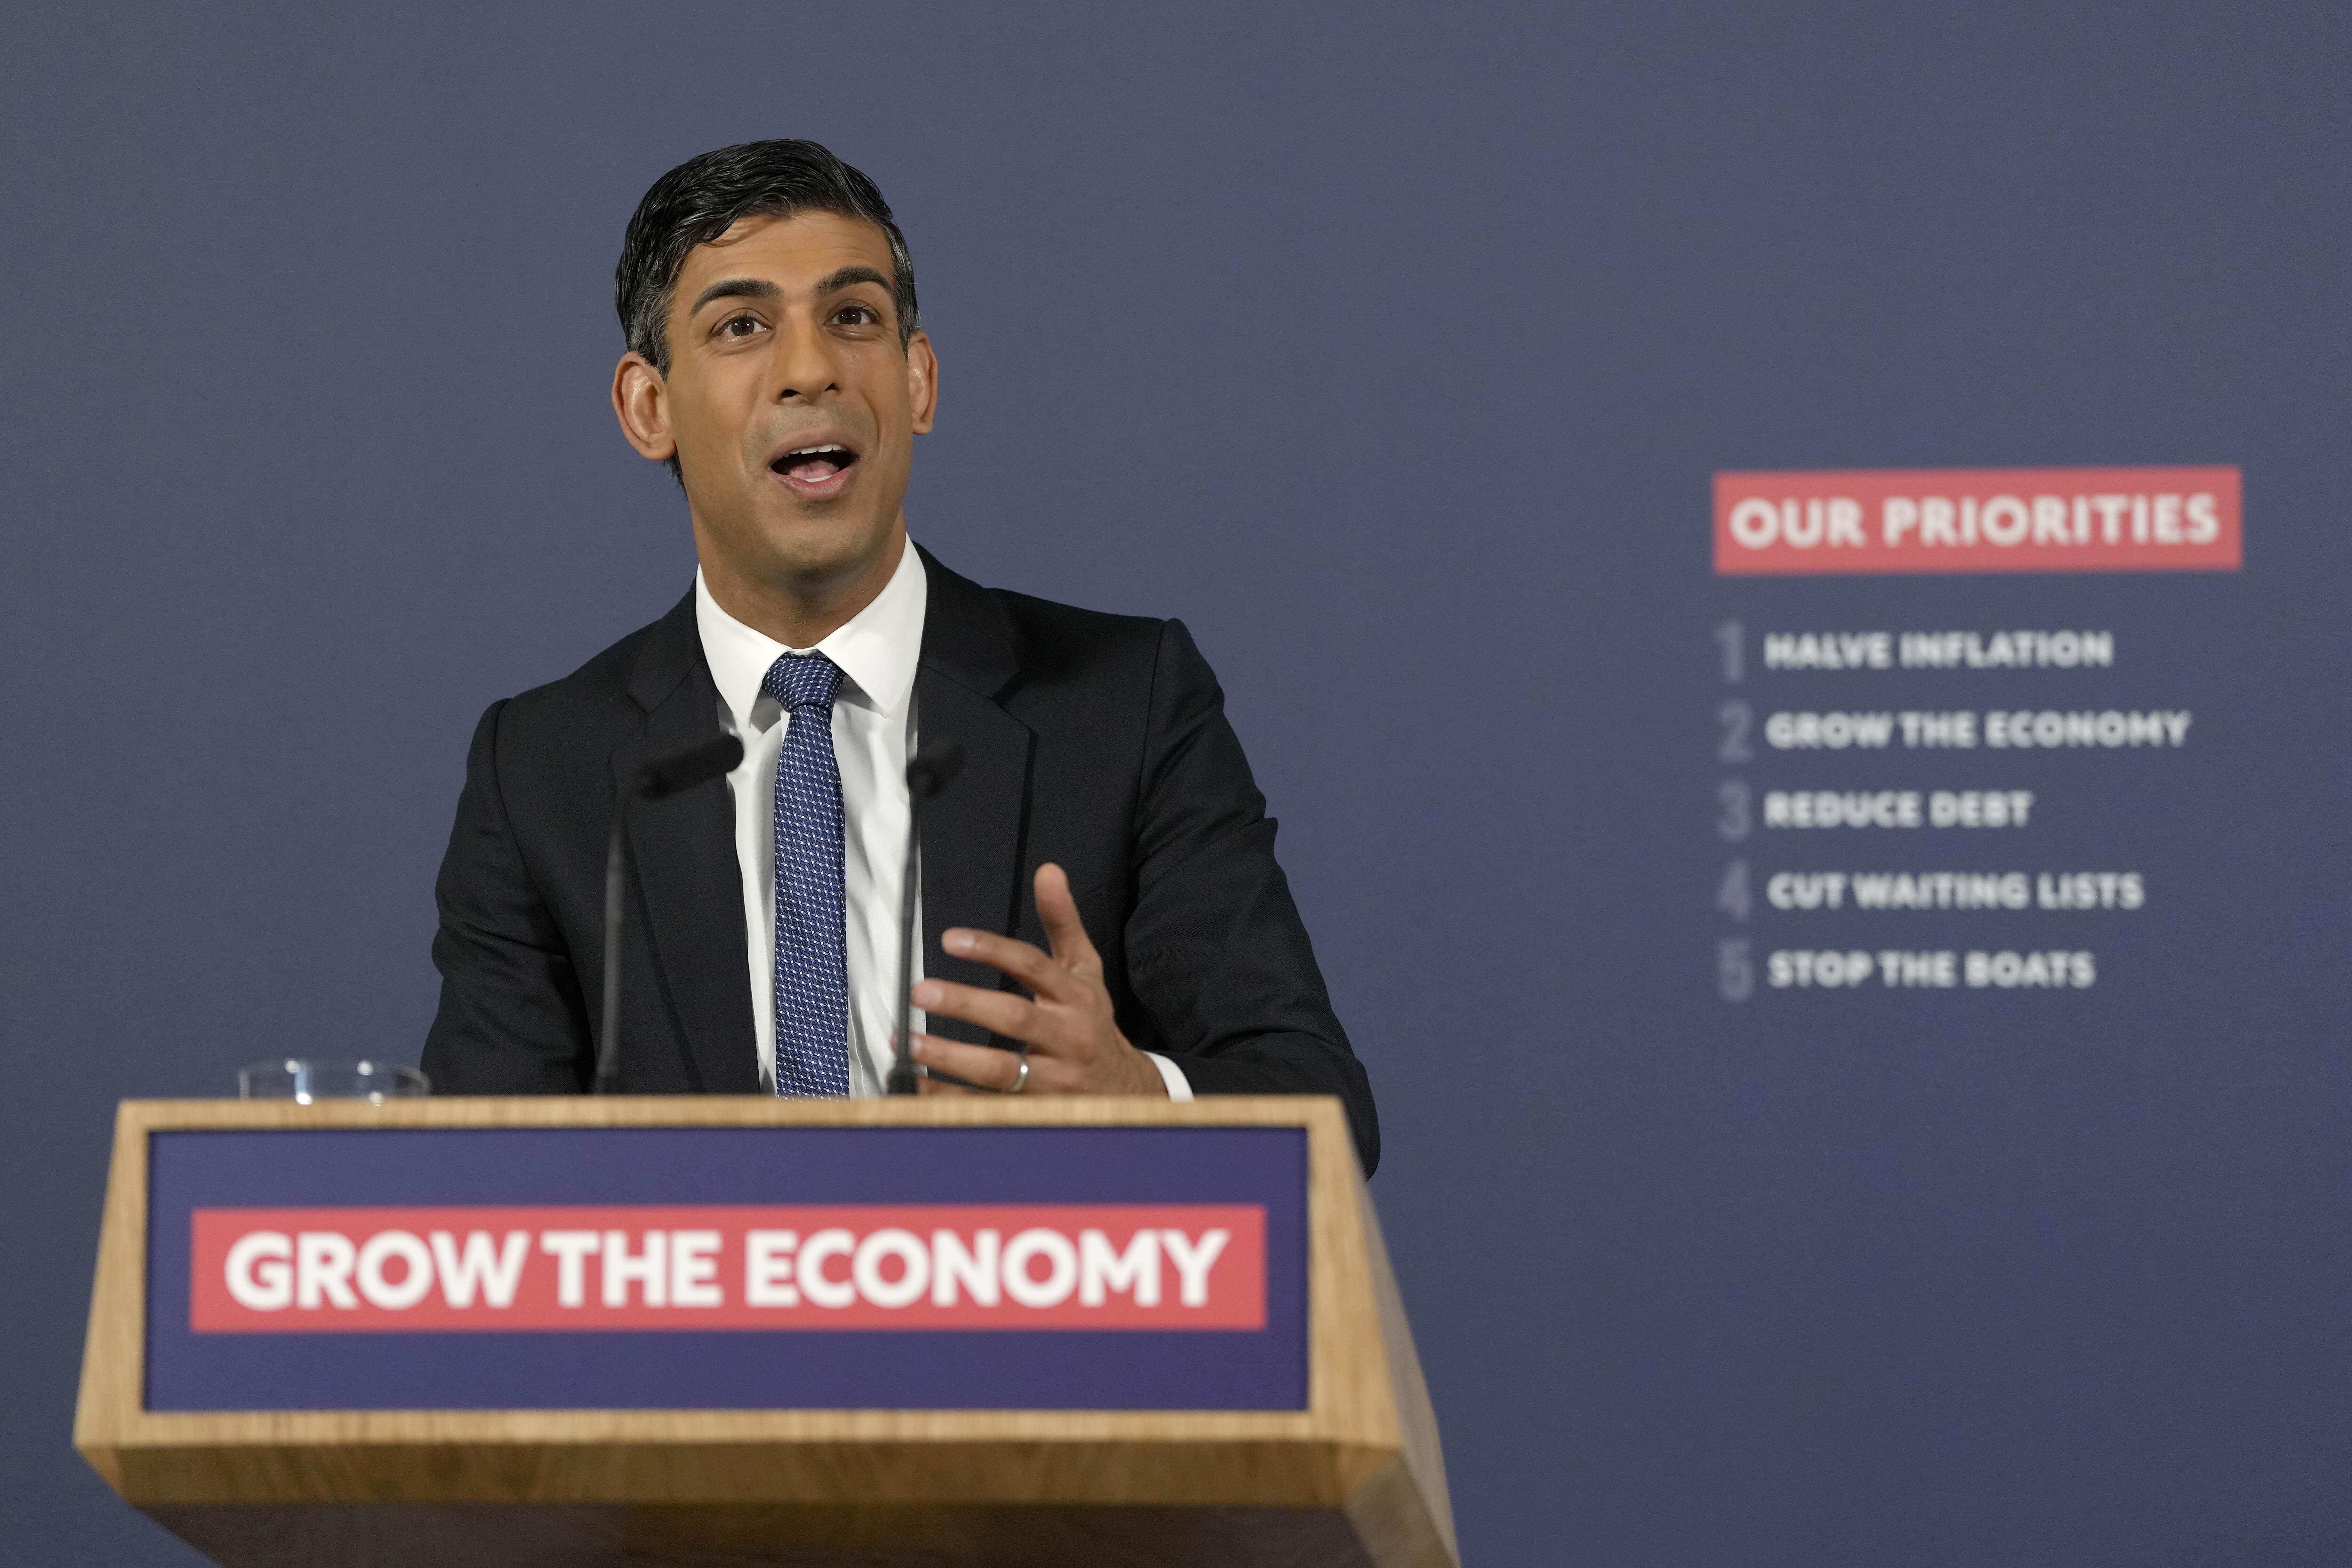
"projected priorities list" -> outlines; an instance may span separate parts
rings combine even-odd
[[[2160,768],[2200,742],[2193,710],[2108,700],[2105,682],[2129,656],[2126,637],[2109,626],[1759,626],[1734,616],[1714,627],[1723,694],[1717,713],[1716,832],[1728,852],[1715,889],[1717,991],[1736,1003],[1762,991],[2076,991],[2099,984],[2101,941],[2165,892],[2127,830],[2083,855],[2084,803],[2114,794],[2118,770]],[[2235,469],[2092,469],[1718,475],[1715,558],[1718,575],[2233,570],[2241,557],[2242,517]],[[2075,831],[2042,832],[2054,813]],[[2050,941],[2053,915],[2072,940]]]

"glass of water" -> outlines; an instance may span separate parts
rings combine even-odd
[[[416,1098],[429,1094],[429,1080],[415,1068],[376,1061],[289,1058],[251,1064],[238,1071],[240,1097],[248,1100],[289,1100],[303,1105],[324,1100],[362,1100],[379,1104],[387,1100]]]

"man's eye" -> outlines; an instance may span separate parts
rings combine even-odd
[[[759,326],[757,319],[746,314],[728,318],[718,330],[722,337],[745,337],[757,331]]]
[[[870,307],[861,304],[845,307],[836,314],[835,320],[845,324],[874,324],[879,321],[878,314]]]

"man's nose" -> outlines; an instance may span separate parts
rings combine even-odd
[[[832,340],[814,319],[793,315],[786,319],[778,333],[772,368],[775,382],[775,396],[779,402],[799,397],[814,400],[838,389],[838,367]]]

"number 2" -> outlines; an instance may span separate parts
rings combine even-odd
[[[1718,719],[1723,728],[1723,735],[1718,749],[1718,759],[1725,763],[1740,763],[1751,761],[1754,756],[1748,739],[1752,721],[1752,709],[1745,702],[1736,699],[1723,702],[1718,710]]]

